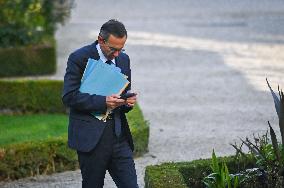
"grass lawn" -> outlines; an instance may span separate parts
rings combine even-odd
[[[44,140],[48,138],[54,137],[65,136],[67,137],[67,127],[68,119],[67,115],[61,114],[37,114],[35,115],[0,115],[0,146],[3,146],[11,144],[24,142],[27,141],[31,141]]]

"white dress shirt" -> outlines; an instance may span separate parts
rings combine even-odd
[[[96,45],[96,46],[98,53],[100,57],[100,61],[101,59],[104,63],[108,60],[107,59],[103,53],[101,49],[99,44]],[[113,59],[111,60],[114,65],[117,65],[115,63],[115,59]]]

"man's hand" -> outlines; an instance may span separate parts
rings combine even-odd
[[[106,99],[106,103],[108,108],[113,109],[114,109],[122,105],[125,105],[126,103],[126,101],[122,99],[121,100],[119,95],[110,95],[112,96],[107,96]]]
[[[126,103],[128,106],[133,107],[135,104],[137,100],[137,92],[136,95],[132,97],[127,98]]]

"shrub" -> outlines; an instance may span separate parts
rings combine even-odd
[[[206,186],[208,188],[235,188],[239,187],[239,179],[241,179],[238,175],[230,174],[227,166],[226,163],[222,162],[221,165],[217,158],[213,149],[211,167],[212,173],[208,175],[208,176],[204,178],[203,182]]]
[[[75,151],[67,147],[67,137],[58,137],[56,138],[50,138],[46,140],[39,140],[26,142],[19,144],[12,144],[0,147],[0,180],[11,180],[16,179],[43,174],[50,174],[56,172],[60,172],[68,170],[74,170],[79,168],[77,160],[77,155]],[[135,156],[139,156],[147,151],[148,143],[148,135],[149,129],[148,125],[144,123],[143,117],[140,113],[135,115],[139,120],[141,124],[137,125],[132,121],[134,118],[130,112],[129,116],[131,120],[129,122],[131,130],[132,130],[135,150],[134,153]],[[139,109],[135,109],[135,111],[140,111]]]
[[[71,170],[78,167],[76,155],[74,151],[67,148],[67,138],[64,137],[60,138],[55,138],[44,141],[33,141],[20,144],[7,145],[0,149],[0,179],[15,179],[40,174],[45,174],[67,170]],[[49,80],[0,80],[0,108],[4,114],[8,112],[12,114],[18,113],[22,114],[29,113],[39,113],[43,112],[50,113],[63,113],[66,111],[64,106],[61,101],[61,92],[63,85],[63,81]],[[127,114],[129,125],[133,136],[134,146],[135,148],[134,155],[138,156],[147,151],[149,136],[149,128],[148,124],[144,119],[142,112],[137,104],[134,109]]]
[[[133,110],[126,114],[129,124],[130,128],[133,138],[134,145],[135,149],[134,154],[135,152],[135,156],[139,156],[144,153],[148,151],[149,133],[149,123],[144,119],[143,114],[139,106],[137,105],[136,105]]]
[[[279,97],[275,94],[266,78],[267,83],[272,95],[274,102],[275,107],[279,120],[279,127],[281,135],[282,144],[279,144],[274,130],[271,126],[269,120],[268,123],[270,131],[270,139],[268,136],[268,131],[265,135],[256,137],[255,135],[252,140],[248,138],[244,140],[241,139],[242,143],[239,148],[236,144],[232,145],[236,150],[238,155],[245,155],[242,149],[242,146],[246,146],[249,150],[250,156],[255,159],[258,172],[251,176],[253,177],[246,178],[246,182],[254,184],[260,182],[266,187],[284,187],[284,150],[283,146],[284,138],[284,95],[282,91],[278,87],[278,91]]]
[[[52,40],[48,43],[44,44],[31,45],[24,47],[23,46],[19,47],[0,48],[0,77],[24,76],[31,75],[40,75],[51,74],[56,71],[56,51],[55,42],[56,41]]]
[[[39,43],[43,41],[45,37],[49,36],[53,36],[56,28],[56,23],[63,23],[70,14],[70,11],[73,5],[73,0],[64,0],[58,1],[40,0],[0,0],[0,5],[1,9],[0,14],[0,47],[20,46],[30,44],[34,44]]]
[[[74,0],[62,0],[58,1],[40,0],[0,0],[0,5],[1,9],[0,14],[0,77],[22,76],[51,74],[55,72],[56,68],[56,52],[54,39],[53,39],[57,23],[63,23],[69,16]]]
[[[73,170],[78,168],[77,155],[75,151],[68,148],[67,145],[67,136],[61,136],[63,137],[51,138],[44,140],[38,140],[26,142],[19,144],[13,144],[5,145],[0,147],[0,180],[15,179],[31,176],[43,174],[48,174],[56,172],[60,172],[68,170]],[[142,114],[138,106],[136,106],[133,112],[129,112],[129,122],[130,128],[133,134],[134,145],[135,149],[134,154],[136,157],[146,152],[148,147],[149,131],[149,126],[145,122]]]
[[[201,160],[196,160],[189,162],[168,163],[164,163],[160,165],[147,166],[145,172],[145,188],[173,188],[171,187],[180,188],[185,188],[189,187],[196,188],[203,188],[204,186],[203,182],[203,178],[211,173],[210,163],[211,165],[211,159],[203,159]],[[254,167],[254,161],[247,160],[245,157],[238,161],[237,162],[233,156],[228,157],[222,157],[217,159],[223,161],[227,164],[230,171],[234,173],[245,168],[250,167],[248,168]]]
[[[2,112],[9,111],[21,113],[37,113],[41,112],[54,113],[63,113],[66,111],[64,106],[61,100],[61,93],[63,85],[63,81],[49,80],[0,80],[0,87],[1,91],[0,98],[0,109],[2,109]]]
[[[54,139],[50,139],[46,141],[28,142],[26,143],[10,145],[5,147],[0,150],[0,180],[15,179],[42,174],[48,174],[56,172],[60,172],[68,170],[74,170],[78,168],[77,157],[76,152],[68,148],[66,144],[66,138],[58,138]]]

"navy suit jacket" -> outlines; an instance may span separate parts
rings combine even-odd
[[[62,100],[65,105],[70,108],[68,132],[68,146],[81,152],[87,152],[93,149],[99,141],[105,127],[106,123],[97,119],[91,115],[91,112],[105,113],[107,109],[105,96],[96,95],[92,95],[85,93],[81,93],[79,90],[82,76],[89,57],[97,60],[100,58],[97,49],[96,50],[97,41],[92,44],[83,47],[70,54],[67,64],[66,72],[64,78],[64,86],[62,96]],[[133,152],[134,149],[133,141],[125,114],[133,108],[124,105],[118,108],[120,112],[121,122],[123,130],[125,130],[126,137]],[[128,79],[131,83],[131,76],[130,61],[128,55],[124,53],[120,53],[118,57],[115,58],[116,64],[120,69],[122,73],[128,76]],[[131,85],[129,84],[125,91],[126,92],[131,89]]]

